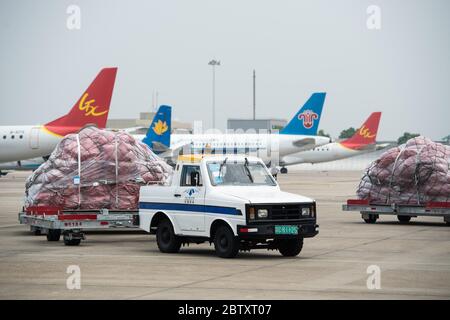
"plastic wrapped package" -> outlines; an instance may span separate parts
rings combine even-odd
[[[423,204],[430,201],[442,202],[446,202],[450,201],[450,147],[436,142],[421,136],[408,140],[406,144],[390,149],[384,153],[367,168],[361,180],[357,190],[358,199],[369,199],[371,203],[380,204],[389,204],[393,203],[406,204]]]
[[[137,141],[127,133],[102,130],[95,127],[86,127],[77,134],[71,134],[62,139],[46,162],[41,165],[26,181],[25,206],[58,206],[67,209],[99,209],[104,208],[116,210],[134,210],[138,208],[139,194],[139,186],[156,183],[168,183],[172,173],[172,168],[154,154],[144,143]]]

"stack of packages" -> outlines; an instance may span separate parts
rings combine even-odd
[[[406,144],[393,148],[382,154],[380,158],[375,161],[369,166],[361,180],[357,190],[358,199],[369,199],[371,203],[378,204],[393,204],[391,203],[420,205],[430,201],[442,202],[446,202],[450,201],[450,147],[420,136],[412,139],[408,140]]]
[[[115,210],[135,210],[138,206],[140,185],[156,183],[167,183],[172,173],[172,168],[154,154],[148,147],[125,132],[116,132],[101,130],[94,127],[86,127],[77,134],[69,134],[60,142],[47,161],[38,168],[26,181],[26,206],[57,206],[66,209],[98,209],[105,208]]]

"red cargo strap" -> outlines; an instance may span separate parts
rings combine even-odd
[[[427,202],[426,204],[426,208],[450,208],[450,202]]]
[[[60,213],[63,209],[62,207],[50,206],[30,206],[25,209],[27,215],[44,215],[42,214],[49,215],[55,215],[60,214]]]
[[[58,220],[95,220],[97,219],[97,215],[95,214],[61,214],[63,215],[58,215]]]
[[[348,199],[347,201],[347,205],[369,205],[369,200],[367,199]]]

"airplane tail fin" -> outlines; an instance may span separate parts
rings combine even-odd
[[[317,131],[319,124],[326,94],[327,93],[314,93],[303,106],[296,114],[291,120],[280,132],[281,134],[302,135],[317,135]]]
[[[100,128],[105,128],[109,111],[117,70],[117,68],[103,68],[87,89],[81,96],[72,108],[69,113],[55,120],[45,124],[45,128],[52,133],[62,136],[75,132],[87,125],[92,124]]]
[[[170,146],[171,122],[171,107],[166,105],[161,105],[155,115],[151,124],[143,141],[146,144],[156,153],[160,153],[167,150]]]
[[[345,140],[340,142],[340,144],[348,148],[357,150],[362,149],[367,146],[375,143],[379,124],[381,116],[381,112],[373,112],[369,117],[351,138]]]

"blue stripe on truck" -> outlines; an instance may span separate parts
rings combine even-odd
[[[206,205],[193,204],[175,203],[167,203],[145,202],[139,202],[139,208],[142,209],[170,210],[183,211],[191,211],[201,212],[222,214],[235,215],[242,215],[241,211],[231,207],[227,207]]]

